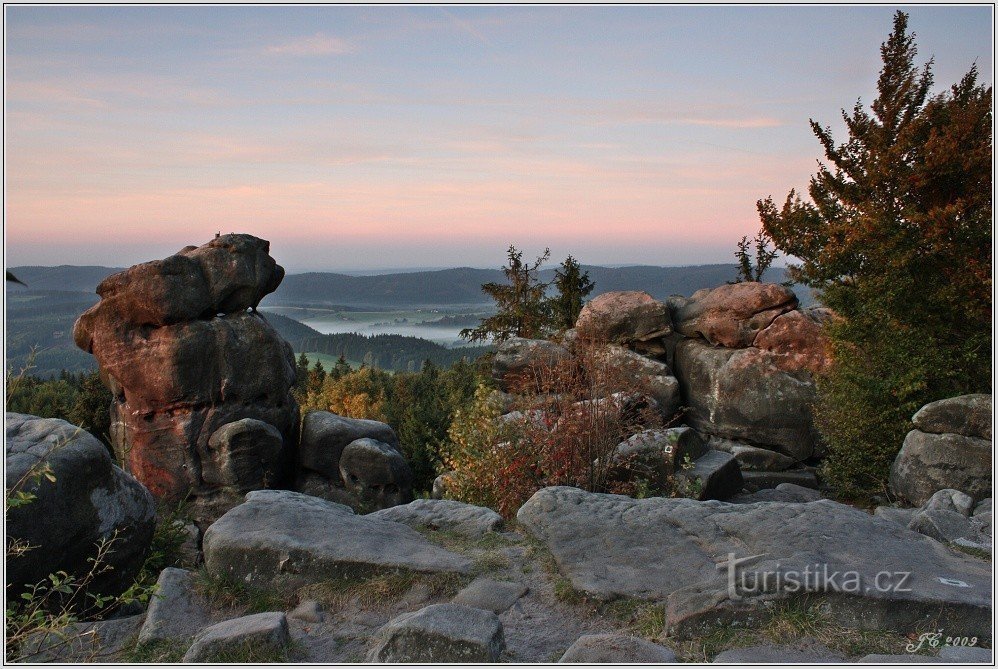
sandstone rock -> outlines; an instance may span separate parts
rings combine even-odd
[[[667,305],[654,299],[647,293],[640,291],[615,291],[601,294],[586,304],[581,311],[576,324],[577,329],[596,339],[619,344],[630,344],[647,341],[669,335],[672,331],[670,312]]]
[[[121,661],[119,655],[129,649],[142,622],[141,614],[95,622],[81,622],[73,623],[56,632],[40,632],[30,635],[16,656],[10,649],[6,658],[8,662],[75,664],[85,663]]]
[[[918,512],[919,514],[919,509],[907,508],[901,508],[885,506],[878,506],[874,511],[874,516],[884,519],[907,528],[911,523]]]
[[[776,364],[777,355],[754,348],[735,350],[714,348],[704,342],[690,339],[678,344],[676,350],[675,373],[680,382],[684,403],[689,408],[686,414],[687,422],[702,432],[730,439],[748,441],[757,446],[766,445],[801,462],[816,454],[817,433],[813,425],[811,407],[816,397],[815,385],[809,370],[787,371]]]
[[[784,368],[796,370],[806,369],[816,374],[826,371],[830,365],[831,360],[826,351],[827,341],[822,332],[820,317],[813,311],[803,311],[794,309],[779,316],[767,327],[758,333],[753,342],[754,346],[778,355],[778,364]]]
[[[207,523],[235,502],[240,491],[261,487],[258,480],[240,480],[237,485],[218,484],[227,463],[213,461],[208,439],[226,424],[250,418],[274,426],[285,444],[297,444],[298,409],[290,391],[296,380],[293,352],[261,315],[246,312],[279,284],[284,272],[269,255],[269,242],[246,235],[222,235],[207,244],[159,261],[139,265],[108,278],[97,288],[103,299],[79,318],[73,329],[77,345],[97,358],[102,379],[113,393],[111,437],[116,451],[125,461],[128,470],[156,496],[174,504],[189,496],[194,517]],[[283,447],[271,485],[285,485],[291,464]],[[257,476],[257,468],[230,468],[228,474]]]
[[[751,346],[759,332],[770,326],[778,316],[796,308],[798,301],[791,289],[777,284],[752,282],[727,284],[705,292],[698,292],[685,304],[676,309],[674,316],[676,330],[688,338],[702,337],[712,345],[738,349]]]
[[[348,418],[324,411],[308,411],[302,420],[300,449],[299,450],[299,467],[304,470],[315,472],[334,482],[340,482],[340,459],[345,446],[358,439],[372,439],[389,445],[397,451],[401,452],[398,438],[394,430],[386,424],[378,421]]]
[[[623,377],[622,382],[627,384],[629,388],[622,388],[618,390],[637,390],[645,392],[657,401],[663,417],[670,418],[678,411],[682,403],[679,383],[666,364],[627,349],[621,346],[611,345],[606,348],[603,354],[605,361],[615,369]]]
[[[822,499],[822,495],[817,490],[790,483],[781,483],[774,488],[765,488],[749,494],[743,494],[733,497],[728,501],[736,503],[775,502],[808,503]],[[906,525],[910,517],[902,524]],[[878,506],[878,510],[884,508]]]
[[[882,665],[901,664],[936,664],[946,661],[933,656],[921,655],[901,655],[879,654],[868,654],[856,660],[856,663],[866,663]]]
[[[992,428],[993,402],[991,394],[970,394],[936,401],[923,406],[912,418],[915,427],[923,432],[935,434],[951,433],[988,440],[992,440]]]
[[[943,629],[959,629],[966,635],[990,638],[991,611],[990,564],[959,555],[937,542],[856,509],[827,500],[800,504],[771,502],[740,504],[661,498],[637,500],[621,496],[588,493],[573,488],[559,487],[541,489],[518,511],[517,518],[523,528],[546,544],[561,571],[576,588],[599,598],[632,597],[666,603],[669,635],[683,636],[701,632],[713,625],[762,621],[774,600],[803,594],[803,573],[809,573],[808,596],[841,625],[864,629],[894,629],[902,633],[921,629],[930,620]],[[910,572],[903,588],[872,586],[880,572]],[[851,586],[830,574],[856,573]],[[735,569],[734,590],[729,592],[729,569]],[[754,557],[729,567],[731,560]],[[787,577],[796,572],[797,588]]]
[[[471,538],[478,539],[490,532],[498,532],[502,530],[503,520],[501,516],[491,509],[449,500],[437,500],[419,499],[404,505],[396,506],[372,513],[368,517],[400,522],[417,529],[422,528],[455,532]]]
[[[102,571],[96,575],[89,589],[92,593],[114,596],[128,588],[140,569],[147,554],[155,525],[155,502],[149,492],[133,478],[114,465],[105,446],[89,433],[62,420],[6,412],[5,440],[6,489],[35,495],[28,504],[8,507],[6,517],[7,542],[17,539],[32,547],[22,555],[7,554],[6,581],[8,597],[17,597],[25,587],[48,579],[48,575],[62,570],[81,579],[94,567],[88,560],[98,554],[97,543],[112,540],[111,549],[101,563]],[[55,481],[40,474],[47,465]]]
[[[517,389],[525,384],[529,386],[538,380],[537,374],[542,376],[549,375],[553,368],[571,359],[568,349],[552,341],[528,339],[516,337],[504,342],[498,346],[492,364],[492,375],[503,390]]]
[[[664,647],[637,637],[618,634],[594,634],[580,637],[557,662],[565,663],[606,664],[610,663],[643,664],[677,663],[678,659],[674,652]]]
[[[413,499],[412,486],[412,472],[402,455],[390,445],[373,439],[365,438],[353,441],[344,448],[339,463],[341,477],[345,488],[355,496],[363,508],[377,510],[409,502]]]
[[[969,537],[974,533],[969,519],[958,512],[938,509],[929,509],[920,511],[914,515],[908,526],[908,528],[942,542],[951,542],[961,538]]]
[[[438,572],[468,573],[472,567],[469,560],[437,546],[406,525],[369,516],[359,516],[346,506],[289,491],[266,490],[249,492],[244,503],[232,509],[206,530],[203,542],[205,565],[210,573],[239,579],[253,585],[296,586],[342,576],[364,575],[377,572],[400,569],[431,573]]]
[[[505,648],[503,630],[498,618],[494,613],[475,608],[453,604],[436,604],[412,613],[404,614],[392,620],[378,633],[378,637],[367,658],[367,662],[394,663],[451,663],[498,662]]]
[[[737,461],[731,454],[720,451],[709,450],[695,461],[690,469],[682,468],[675,474],[678,489],[685,492],[685,496],[700,500],[727,499],[741,491],[743,486],[742,476]]]
[[[769,449],[759,448],[745,443],[718,437],[711,437],[707,443],[709,448],[726,452],[732,454],[738,462],[740,468],[744,471],[784,471],[800,465],[798,461],[790,457]]]
[[[277,428],[262,421],[250,418],[246,418],[222,426],[212,434],[207,443],[207,457],[202,463],[202,480],[207,484],[227,489],[234,497],[233,504],[239,503],[245,494],[252,490],[266,488],[279,479],[286,468],[283,438]]]
[[[802,649],[789,646],[771,645],[763,645],[732,649],[721,652],[713,659],[713,663],[740,664],[791,664],[796,665],[814,663],[830,664],[847,662],[844,656],[818,644]]]
[[[788,484],[806,488],[817,489],[818,485],[817,477],[812,470],[805,468],[800,468],[783,471],[742,471],[742,478],[746,490],[750,492],[759,491],[769,488],[776,488],[781,485]]]
[[[228,655],[235,654],[236,659],[241,659],[241,654],[246,652],[247,648],[252,648],[255,652],[278,653],[288,646],[291,640],[285,613],[275,612],[265,612],[221,622],[205,629],[197,635],[192,645],[183,658],[183,662],[188,663],[219,661],[234,661]]]
[[[453,603],[489,611],[498,615],[506,611],[528,592],[528,588],[523,584],[505,581],[498,581],[484,577],[479,577],[459,592],[453,599]]]
[[[929,434],[916,429],[908,433],[900,451],[891,468],[888,484],[892,493],[916,505],[924,504],[939,489],[954,489],[964,492],[976,500],[992,496],[992,470],[991,466],[992,444],[987,440],[953,434]]]
[[[169,567],[161,572],[157,581],[157,593],[150,599],[146,616],[138,635],[138,644],[142,645],[158,641],[173,640],[182,641],[192,639],[210,620],[210,614],[205,603],[195,594],[193,576],[190,571]]]
[[[928,501],[922,506],[922,510],[938,510],[956,512],[966,517],[971,515],[974,505],[973,499],[969,496],[957,490],[947,489],[943,489],[938,491],[932,495]]]

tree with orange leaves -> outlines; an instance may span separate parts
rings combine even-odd
[[[810,181],[808,202],[792,190],[780,207],[770,197],[757,203],[763,226],[779,250],[801,261],[790,269],[793,279],[818,289],[822,302],[843,317],[828,326],[834,363],[831,372],[819,382],[820,400],[815,412],[830,449],[824,475],[842,492],[855,495],[882,492],[893,459],[918,407],[930,401],[967,392],[990,391],[992,232],[992,89],[979,84],[976,66],[947,91],[930,97],[933,81],[931,60],[919,69],[914,63],[917,49],[904,12],[896,12],[892,33],[881,48],[883,66],[877,84],[878,95],[867,111],[859,100],[850,112],[841,112],[849,135],[846,143],[836,144],[830,128],[810,121],[827,159]]]

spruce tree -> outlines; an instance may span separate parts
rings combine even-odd
[[[511,245],[507,251],[508,263],[502,270],[508,283],[489,282],[482,286],[482,291],[494,300],[497,313],[481,320],[479,327],[462,329],[460,336],[472,342],[491,340],[496,343],[501,343],[513,337],[535,338],[545,335],[551,326],[550,305],[545,297],[548,284],[539,280],[539,268],[550,256],[549,248],[532,263],[524,263],[522,252]]]
[[[570,254],[556,271],[553,283],[558,293],[551,300],[551,310],[554,327],[561,330],[573,328],[581,310],[586,297],[594,290],[595,283],[591,281],[588,272],[583,272],[580,265]]]

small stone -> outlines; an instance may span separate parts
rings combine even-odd
[[[457,594],[453,599],[453,603],[491,611],[497,614],[505,612],[527,593],[528,589],[524,584],[504,581],[498,581],[480,576]]]
[[[605,664],[610,663],[677,663],[677,657],[674,652],[664,647],[637,637],[617,634],[597,634],[582,636],[567,650],[558,662],[563,663]]]
[[[909,508],[901,508],[885,506],[878,506],[874,512],[874,517],[882,518],[907,528],[920,510]]]
[[[183,663],[205,662],[224,659],[226,653],[241,652],[248,648],[258,651],[278,653],[290,644],[290,635],[286,615],[279,612],[266,612],[225,621],[205,629],[197,635],[193,644],[183,658]]]
[[[157,581],[157,593],[150,600],[146,617],[138,636],[138,644],[141,645],[156,641],[174,639],[189,639],[205,626],[210,619],[208,611],[195,594],[193,588],[193,574],[189,571],[171,567],[163,570]]]
[[[290,618],[301,620],[306,622],[321,623],[325,618],[322,606],[320,602],[313,600],[305,600],[300,602],[296,608],[286,615]]]

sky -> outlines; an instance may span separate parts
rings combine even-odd
[[[129,265],[209,241],[216,232],[246,232],[271,240],[272,255],[290,271],[502,265],[510,243],[531,257],[550,247],[554,261],[571,254],[585,263],[677,265],[732,261],[737,240],[758,230],[757,199],[805,187],[822,153],[807,119],[830,125],[844,139],[839,110],[873,99],[882,43],[892,28],[893,6],[383,7],[32,7],[7,5],[5,12],[5,251],[7,266],[72,264]],[[922,62],[933,56],[936,91],[945,89],[976,63],[985,83],[993,82],[993,9],[989,6],[908,6]]]

